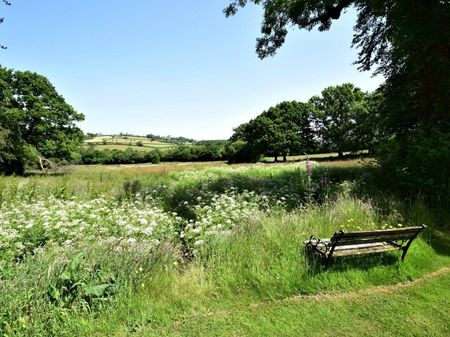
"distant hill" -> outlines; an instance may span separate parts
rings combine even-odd
[[[172,142],[162,141],[158,140],[154,140],[150,138],[138,136],[114,135],[98,135],[87,139],[84,141],[84,145],[93,147],[99,150],[125,150],[129,148],[139,151],[160,150],[164,150],[168,149],[173,148],[179,145],[191,145],[191,143],[185,143],[179,144]]]

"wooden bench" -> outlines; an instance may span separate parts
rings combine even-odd
[[[375,253],[385,252],[393,250],[399,250],[403,251],[401,259],[403,261],[410,246],[413,240],[419,235],[421,231],[427,227],[425,224],[420,226],[382,230],[363,231],[353,232],[345,232],[341,230],[337,232],[330,239],[321,239],[315,236],[311,236],[310,239],[305,241],[304,243],[309,251],[322,258],[326,259],[326,265],[329,265],[333,257],[348,256]]]

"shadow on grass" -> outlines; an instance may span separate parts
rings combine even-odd
[[[28,171],[30,172],[26,172],[21,176],[24,177],[53,177],[64,176],[68,174],[66,172],[48,171],[50,172],[38,171]]]
[[[360,154],[347,154],[342,157],[335,155],[321,156],[317,156],[313,154],[310,155],[310,160],[318,162],[341,161],[348,161],[358,159],[373,158],[373,155],[366,153]],[[274,157],[264,158],[261,162],[265,164],[282,163],[289,163],[302,162],[306,160],[306,156],[302,156],[298,158],[288,158],[287,162],[279,161],[275,161]],[[297,155],[293,157],[298,157]]]
[[[349,155],[351,154],[347,155],[343,156],[345,157],[332,156],[322,157],[315,157],[311,158],[312,161],[321,162],[341,161],[351,161],[356,159],[360,159],[373,158],[373,155],[363,154]],[[303,159],[299,159],[301,160],[295,160],[295,162],[300,162],[305,160]]]
[[[317,275],[325,271],[338,272],[345,272],[349,270],[354,269],[366,271],[374,267],[382,265],[385,266],[390,266],[395,265],[399,266],[401,262],[400,257],[402,252],[388,252],[372,254],[341,257],[334,257],[327,266],[327,260],[312,253],[305,249],[305,257],[307,262],[308,274],[311,276]]]
[[[449,256],[450,254],[450,234],[440,230],[434,229],[429,229],[429,230],[425,232],[423,237],[428,244],[432,247],[435,252],[441,255]]]

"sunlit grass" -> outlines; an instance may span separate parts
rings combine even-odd
[[[178,163],[154,165],[124,165],[67,167],[47,175],[37,174],[26,177],[0,177],[1,231],[13,228],[16,232],[7,231],[15,240],[0,241],[0,329],[6,336],[49,335],[59,336],[148,335],[216,335],[237,333],[243,335],[296,334],[289,324],[270,321],[271,314],[282,322],[291,322],[292,317],[314,319],[332,333],[325,320],[339,317],[343,330],[348,332],[353,320],[361,320],[360,312],[377,313],[390,335],[395,331],[395,321],[389,321],[389,317],[397,317],[397,306],[385,303],[390,297],[370,297],[367,303],[359,297],[336,302],[329,298],[318,306],[318,313],[311,304],[297,305],[282,302],[291,296],[350,292],[414,280],[450,264],[449,234],[440,228],[433,212],[419,200],[409,203],[381,194],[362,194],[358,178],[371,172],[365,165],[371,160],[349,160],[312,163],[314,168],[310,184],[304,163],[235,165],[229,166],[224,163]],[[355,258],[340,258],[328,269],[305,255],[303,241],[311,235],[330,237],[339,229],[358,230],[395,226],[400,223],[404,226],[426,224],[430,227],[413,244],[403,264],[399,260],[399,252]],[[114,293],[87,303],[77,298],[69,307],[62,307],[50,301],[49,288],[60,282],[62,269],[81,251],[86,255],[83,264],[73,279],[88,283],[99,273],[114,274]],[[430,283],[441,289],[439,296],[434,296],[430,287],[393,295],[396,299],[415,303],[404,310],[428,320],[426,324],[413,324],[413,328],[444,336],[449,327],[442,324],[445,309],[435,307],[430,315],[424,308],[448,300],[448,290],[440,278],[438,283]],[[134,240],[151,234],[159,243],[133,245]],[[147,228],[154,219],[161,226],[173,226],[170,231],[156,232],[157,227]],[[327,309],[329,305],[339,307],[345,313],[341,317]],[[314,330],[302,322],[300,331],[314,335]],[[108,242],[110,236],[121,237],[120,244]],[[46,215],[48,232],[42,231],[40,226]],[[77,241],[66,243],[75,232]],[[380,314],[377,305],[382,305],[387,309]],[[19,242],[37,250],[24,249]],[[368,324],[373,330],[380,327]]]

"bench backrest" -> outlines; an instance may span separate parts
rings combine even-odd
[[[381,230],[366,231],[352,232],[345,232],[342,230],[334,234],[331,240],[335,246],[341,246],[359,244],[367,243],[384,242],[390,242],[404,240],[410,240],[415,238],[426,226],[422,225],[423,226],[410,227],[393,229]]]

